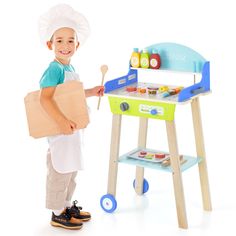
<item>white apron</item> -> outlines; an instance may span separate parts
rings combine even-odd
[[[83,169],[82,150],[82,134],[83,130],[76,130],[73,134],[69,135],[60,135],[52,136],[48,137],[49,149],[49,150],[51,154],[51,158],[53,167],[57,172],[62,173],[67,173],[77,171]],[[71,80],[79,80],[79,76],[75,72],[71,72],[65,71],[64,80],[64,82]]]

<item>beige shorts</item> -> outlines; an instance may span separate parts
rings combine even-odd
[[[59,210],[64,208],[65,206],[65,201],[71,201],[72,196],[74,192],[76,185],[75,178],[77,174],[77,172],[68,173],[64,174],[58,172],[53,168],[51,160],[50,152],[48,152],[47,157],[47,165],[48,171],[47,175],[46,188],[46,208],[54,210]]]

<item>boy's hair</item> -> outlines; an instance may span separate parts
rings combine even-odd
[[[53,39],[54,35],[55,32],[54,32],[49,41],[52,43],[53,43]],[[76,40],[78,43],[78,37],[74,29],[70,28],[75,32]],[[66,26],[65,28],[67,28]],[[69,27],[68,26],[68,28],[69,28]]]

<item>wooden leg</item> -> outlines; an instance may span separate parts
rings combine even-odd
[[[115,198],[116,192],[117,174],[118,170],[118,166],[119,150],[120,140],[121,120],[122,115],[113,114],[112,127],[111,141],[110,152],[109,172],[108,177],[108,193],[113,195]]]
[[[146,148],[147,131],[148,123],[148,118],[146,118],[140,117],[139,125],[139,129],[138,146],[140,148]],[[144,172],[144,168],[142,167],[138,167],[137,165],[136,170],[136,175],[135,186],[135,190],[138,195],[142,195],[143,193],[143,186]]]
[[[175,125],[174,121],[166,121],[166,125],[170,155],[171,164],[172,170],[173,180],[175,196],[176,206],[178,219],[179,227],[182,228],[188,228],[188,227],[185,204],[184,193],[182,179],[182,174],[180,169],[180,165],[178,149],[176,133]]]
[[[197,156],[202,158],[202,161],[198,164],[199,168],[200,182],[201,186],[202,196],[203,206],[204,210],[210,211],[212,210],[212,206],[211,201],[209,183],[208,178],[207,165],[205,151],[203,133],[201,117],[200,108],[199,98],[195,98],[192,102],[191,104],[193,121],[194,130],[196,147]]]

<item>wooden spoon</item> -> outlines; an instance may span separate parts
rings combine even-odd
[[[102,75],[101,87],[102,85],[103,87],[104,79],[105,75],[108,70],[108,66],[106,65],[102,65],[100,68]],[[101,100],[101,96],[99,96],[98,104],[97,109],[98,111],[99,109]]]

